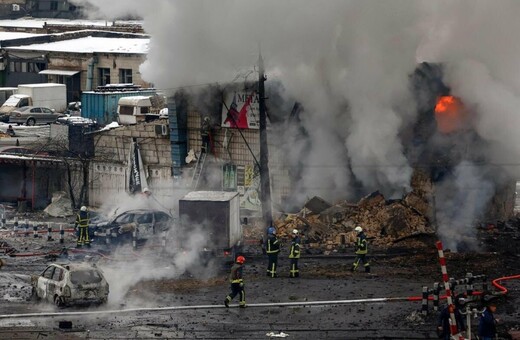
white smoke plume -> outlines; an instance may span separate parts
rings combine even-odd
[[[461,250],[478,250],[478,245],[476,239],[476,230],[474,227],[478,218],[482,217],[486,210],[486,205],[490,200],[494,193],[494,184],[486,178],[486,170],[481,166],[473,164],[469,162],[463,161],[455,169],[454,173],[436,187],[436,216],[438,227],[438,231],[441,236],[444,246],[454,251]]]
[[[302,102],[304,110],[300,118],[308,134],[308,144],[294,136],[289,128],[283,142],[298,141],[287,159],[302,167],[299,192],[307,194],[321,194],[329,199],[349,196],[352,182],[361,183],[365,189],[380,189],[389,196],[395,196],[408,188],[412,170],[404,154],[400,134],[402,128],[415,120],[415,101],[410,94],[408,76],[420,61],[446,64],[445,82],[462,101],[476,113],[477,119],[473,123],[479,136],[490,142],[485,158],[500,165],[505,162],[515,165],[520,158],[520,136],[515,129],[519,121],[517,111],[520,101],[520,70],[517,66],[520,55],[520,44],[515,40],[520,31],[520,23],[516,14],[520,12],[520,1],[506,0],[497,2],[468,0],[416,1],[337,1],[295,0],[275,1],[231,0],[151,1],[132,0],[118,1],[88,0],[100,10],[96,13],[110,18],[128,15],[140,15],[144,20],[145,30],[152,36],[148,60],[140,67],[144,77],[161,88],[170,89],[190,85],[230,81],[256,63],[259,44],[266,61],[267,74],[281,80],[290,96]],[[464,171],[458,170],[455,184],[464,187],[466,178]],[[477,207],[489,198],[474,197]],[[479,175],[472,171],[471,176],[477,186]]]

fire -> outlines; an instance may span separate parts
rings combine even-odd
[[[462,103],[460,99],[456,97],[452,96],[440,96],[435,107],[435,117],[437,122],[437,126],[439,131],[446,134],[454,132],[464,127],[466,118],[466,112]]]

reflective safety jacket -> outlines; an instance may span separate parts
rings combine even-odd
[[[243,265],[238,263],[236,263],[232,266],[231,271],[229,278],[229,279],[231,283],[243,283]]]
[[[278,254],[280,251],[280,246],[279,241],[276,237],[275,235],[269,235],[266,242],[266,252],[268,255],[271,254]]]
[[[299,237],[295,237],[292,241],[290,251],[289,258],[299,259],[300,257],[300,239]]]
[[[362,255],[367,254],[368,250],[367,242],[365,234],[362,232],[361,232],[357,235],[356,244],[356,252],[354,252],[358,255]]]
[[[75,224],[80,227],[88,227],[90,222],[90,220],[89,213],[86,211],[80,211],[77,215],[76,219]]]

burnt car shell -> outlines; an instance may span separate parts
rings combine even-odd
[[[64,264],[52,263],[41,274],[32,276],[31,280],[33,287],[33,294],[35,298],[54,303],[57,307],[62,307],[71,305],[102,304],[107,302],[109,291],[109,286],[101,270],[94,265],[86,263],[76,263]]]
[[[155,210],[140,209],[136,210],[130,210],[117,214],[108,220],[99,219],[90,225],[95,237],[106,237],[107,232],[112,239],[117,239],[122,242],[131,240],[133,231],[137,228],[138,240],[145,240],[149,238],[154,234],[168,230],[171,226],[173,222],[172,216],[165,212],[160,210]]]

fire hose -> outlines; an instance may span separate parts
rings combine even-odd
[[[43,317],[81,316],[86,315],[115,314],[121,314],[143,312],[156,312],[175,311],[190,310],[213,309],[222,309],[227,307],[220,305],[192,305],[190,306],[151,307],[149,308],[132,308],[116,310],[102,310],[78,312],[79,311],[63,312],[49,312],[35,313],[13,314],[6,314],[0,315],[0,319],[32,318]],[[421,300],[422,297],[414,296],[409,297],[391,297],[343,300],[317,301],[288,302],[248,304],[248,308],[290,307],[321,306],[357,304],[374,303],[397,302],[413,302]],[[516,279],[520,279],[520,275],[512,275],[514,276],[503,277],[493,280],[493,286],[500,290],[501,295],[507,294],[508,290],[499,283],[503,281]],[[480,295],[482,292],[474,292],[474,295]],[[447,298],[447,295],[440,298]],[[229,307],[239,307],[237,305]]]

